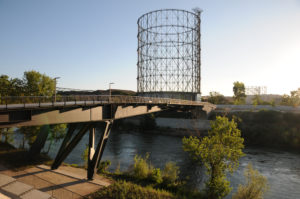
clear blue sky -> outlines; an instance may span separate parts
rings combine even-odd
[[[202,19],[202,95],[206,95],[211,91],[217,91],[227,95],[232,95],[232,86],[234,81],[242,81],[247,86],[268,86],[268,93],[280,94],[287,93],[300,87],[300,0],[175,0],[94,0],[51,0],[47,1],[39,0],[0,0],[0,74],[6,74],[12,77],[22,77],[24,71],[35,70],[53,77],[59,76],[58,87],[89,89],[108,89],[108,82],[114,82],[113,88],[136,90],[137,34],[137,18],[148,11],[164,8],[176,8],[190,10],[195,7],[203,8]]]

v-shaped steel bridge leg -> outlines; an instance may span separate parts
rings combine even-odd
[[[95,125],[91,123],[83,124],[83,125],[76,135],[73,136],[74,133],[78,125],[74,124],[70,124],[69,127],[68,131],[65,137],[57,155],[51,167],[51,169],[57,169],[79,142],[87,131],[90,130],[89,137],[89,142],[88,161],[87,178],[91,180],[96,172],[103,154],[106,143],[112,127],[113,120],[109,121],[105,121],[105,128],[103,133],[99,141],[96,149],[94,148],[95,138]]]
[[[51,167],[51,169],[57,169],[65,159],[75,147],[79,142],[82,138],[86,132],[92,125],[91,123],[86,123],[88,124],[84,124],[79,131],[73,138],[72,137],[73,134],[76,128],[76,124],[70,124],[68,131],[65,138],[64,138],[63,142],[55,159]],[[71,141],[71,137],[72,139]]]
[[[110,133],[113,121],[106,121],[106,124],[105,129],[98,143],[96,150],[94,149],[95,133],[95,129],[94,127],[90,129],[89,140],[89,144],[88,163],[87,178],[91,180],[96,172],[100,162],[101,158],[103,154],[106,143],[107,143],[108,137]]]

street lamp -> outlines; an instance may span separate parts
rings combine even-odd
[[[111,101],[111,85],[115,83],[112,82],[110,83],[109,84],[109,101]]]
[[[59,77],[55,77],[54,79],[55,83],[54,96],[54,102],[56,102],[56,91],[57,79],[61,78]]]

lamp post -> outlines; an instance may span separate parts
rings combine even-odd
[[[111,85],[115,83],[111,82],[109,84],[109,103],[111,100]]]
[[[57,79],[61,78],[59,77],[55,77],[54,79],[55,83],[54,96],[54,102],[56,102],[56,91]]]

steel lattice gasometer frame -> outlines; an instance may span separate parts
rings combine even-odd
[[[201,35],[200,30],[200,25],[201,21],[200,17],[201,11],[191,12],[183,10],[173,9],[164,9],[150,12],[143,15],[137,20],[138,28],[138,58],[137,67],[138,71],[137,78],[137,91],[139,95],[154,97],[165,97],[195,100],[197,95],[201,93],[201,59],[200,55],[201,51],[200,39]]]

